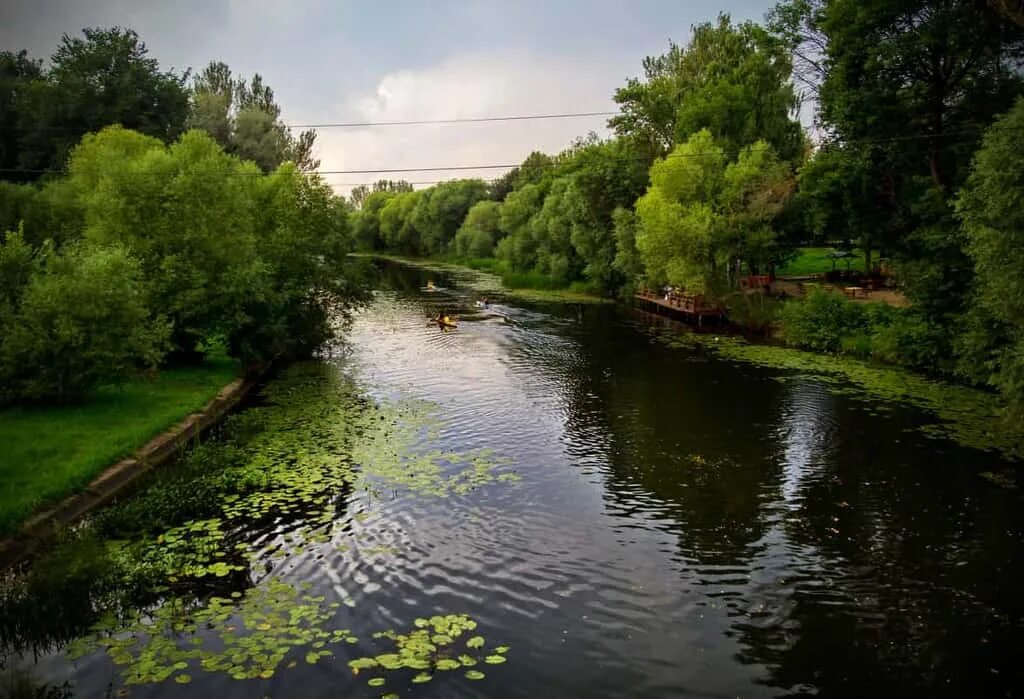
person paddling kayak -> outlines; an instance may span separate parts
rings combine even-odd
[[[449,316],[443,309],[439,312],[437,317],[433,318],[431,322],[437,323],[439,326],[446,327],[457,327],[455,317]]]

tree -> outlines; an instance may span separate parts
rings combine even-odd
[[[616,92],[615,99],[623,113],[608,121],[618,134],[634,141],[641,151],[660,156],[701,129],[709,128],[732,158],[743,147],[761,139],[765,140],[785,159],[794,159],[801,153],[803,140],[800,126],[792,117],[798,103],[791,81],[791,64],[783,43],[760,26],[750,22],[733,25],[728,15],[722,14],[716,22],[697,25],[686,49],[671,43],[667,53],[644,60],[646,81],[632,79]]]
[[[224,153],[207,134],[192,130],[169,148],[154,139],[117,127],[110,127],[97,134],[87,136],[74,151],[69,166],[69,184],[74,187],[83,206],[86,223],[85,238],[96,245],[121,245],[140,261],[154,305],[171,320],[175,353],[184,358],[198,357],[212,340],[229,335],[232,330],[246,321],[245,307],[263,286],[261,279],[268,267],[258,258],[254,218],[261,214],[255,204],[259,169]]]
[[[1024,0],[989,0],[989,4],[991,5],[1005,17],[1009,20],[1020,26],[1024,27]]]
[[[524,271],[528,269],[535,271],[549,278],[557,285],[564,285],[578,277],[584,266],[573,245],[573,235],[574,223],[581,217],[582,202],[571,177],[561,177],[554,180],[540,210],[530,221],[528,233],[521,238],[521,242],[529,241],[533,264],[528,267],[521,267]]]
[[[99,384],[118,381],[136,367],[155,367],[165,352],[169,328],[166,322],[150,313],[143,284],[141,266],[120,245],[100,248],[74,246],[48,261],[44,269],[33,274],[26,283],[17,311],[5,332],[0,349],[0,373],[8,390],[20,397],[64,402],[78,398]]]
[[[413,214],[422,192],[411,191],[397,193],[391,196],[380,210],[379,223],[380,236],[386,248],[409,254],[415,255],[420,253],[420,233],[413,225]]]
[[[999,113],[1006,110],[1023,88],[1019,72],[1024,58],[1024,30],[1009,23],[985,4],[967,0],[835,0],[826,4],[816,21],[828,37],[827,73],[820,90],[822,119],[845,141],[874,141],[880,154],[878,180],[888,188],[894,201],[908,197],[900,188],[908,177],[923,175],[945,193],[962,182],[982,129]]]
[[[643,264],[636,243],[637,217],[631,209],[620,207],[614,211],[612,216],[614,229],[616,254],[613,263],[614,267],[624,280],[622,291],[624,296],[630,297],[636,282],[644,272]]]
[[[724,150],[706,129],[679,146],[667,157],[656,162],[651,170],[651,185],[635,206],[639,225],[636,235],[636,246],[647,272],[648,281],[682,286],[695,293],[715,293],[728,284],[735,283],[735,275],[743,261],[752,268],[773,263],[775,233],[772,224],[790,194],[792,179],[788,164],[782,162],[767,143],[760,142],[743,149],[736,160],[730,163]]]
[[[731,264],[730,269],[738,272],[743,262],[752,273],[772,270],[783,254],[776,244],[777,235],[773,224],[790,199],[796,185],[790,165],[780,160],[769,144],[761,140],[741,150],[736,161],[726,166],[721,197],[721,212],[724,218],[724,235],[721,243]]]
[[[537,151],[532,151],[524,160],[522,164],[511,169],[492,183],[489,192],[490,198],[499,201],[504,201],[509,194],[530,184],[544,184],[549,183],[554,174],[556,164],[555,159],[544,153]]]
[[[352,248],[347,206],[320,177],[303,175],[295,164],[285,164],[269,176],[260,179],[256,199],[261,214],[256,222],[257,253],[268,269],[259,279],[262,285],[259,293],[250,294],[245,310],[245,321],[230,333],[228,339],[232,354],[248,362],[283,356],[305,356],[332,337],[334,326],[366,297],[348,254]]]
[[[767,16],[767,28],[784,43],[791,55],[793,78],[799,86],[801,100],[805,102],[816,100],[822,83],[826,74],[826,67],[828,38],[820,26],[823,9],[827,0],[785,0],[774,7]]]
[[[514,269],[522,271],[532,269],[536,262],[535,244],[530,226],[532,218],[541,211],[548,188],[540,184],[528,184],[514,191],[504,201],[501,208],[499,226],[503,236],[499,241],[496,250],[496,256],[505,261]]]
[[[319,167],[319,161],[313,157],[316,133],[312,130],[302,131],[296,139],[280,118],[281,110],[275,99],[274,93],[257,72],[250,80],[234,77],[229,66],[222,62],[213,61],[194,78],[188,126],[206,131],[228,152],[256,163],[263,172],[270,172],[286,161],[291,161],[302,171],[309,172]]]
[[[21,114],[25,108],[26,95],[34,82],[42,80],[43,76],[41,61],[30,59],[26,51],[22,50],[17,53],[6,51],[0,52],[0,178],[16,180],[35,179],[26,174],[20,175],[16,171],[21,168],[20,155],[20,144],[22,136],[22,129],[25,123]]]
[[[170,143],[183,132],[188,112],[188,99],[185,83],[187,76],[161,70],[157,61],[149,57],[147,48],[134,31],[115,27],[108,29],[83,29],[83,38],[65,35],[51,59],[51,66],[45,80],[35,80],[26,92],[19,108],[20,166],[27,169],[63,169],[70,150],[85,134],[115,123]]]
[[[436,185],[427,190],[422,191],[417,203],[417,208],[413,215],[413,224],[420,234],[420,254],[437,255],[445,252],[465,219],[472,206],[487,197],[487,185],[481,180],[456,180]]]
[[[1005,337],[1005,344],[993,346],[989,355],[982,360],[992,369],[992,382],[1000,388],[1010,405],[1013,418],[1024,418],[1024,278],[1021,274],[1024,257],[1021,235],[1024,229],[1024,143],[1021,139],[1024,128],[1024,97],[987,131],[968,180],[957,201],[957,210],[969,240],[969,252],[974,261],[979,301],[984,311],[1001,326],[990,334]]]
[[[498,201],[487,200],[477,202],[469,210],[453,241],[455,252],[461,258],[485,258],[493,255],[496,242],[500,234],[500,217],[501,205]]]
[[[413,191],[413,185],[406,181],[402,180],[379,180],[370,187],[366,185],[360,185],[352,189],[350,193],[350,199],[355,209],[361,209],[369,196],[374,193],[383,192],[394,192]]]
[[[376,191],[366,196],[352,222],[354,237],[357,247],[364,250],[375,250],[385,246],[380,229],[380,214],[385,206],[396,193],[386,191]]]
[[[877,246],[889,246],[892,242],[886,234],[891,230],[891,222],[885,214],[886,203],[878,200],[880,194],[874,178],[875,170],[866,150],[851,146],[834,145],[821,149],[800,169],[798,178],[799,188],[795,204],[801,213],[809,230],[820,240],[842,239],[861,248],[865,257],[865,270],[872,270],[872,255]]]
[[[566,194],[569,199],[568,211],[571,217],[573,247],[584,265],[582,274],[602,290],[613,292],[624,280],[615,267],[616,246],[613,213],[619,207],[632,207],[643,192],[648,178],[647,167],[631,142],[621,139],[602,141],[595,139],[579,145],[561,158],[558,171],[572,178],[571,186]]]

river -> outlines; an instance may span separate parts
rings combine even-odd
[[[501,298],[485,311],[460,275],[382,263],[381,289],[318,371],[350,388],[310,394],[327,413],[338,396],[429,411],[430,417],[399,437],[384,435],[375,450],[340,459],[365,465],[394,440],[443,464],[428,483],[380,466],[370,487],[343,487],[321,538],[276,519],[249,537],[262,545],[288,531],[311,542],[245,571],[240,590],[256,590],[274,580],[307,585],[311,598],[333,610],[318,622],[329,636],[317,636],[331,654],[315,662],[285,661],[264,679],[231,679],[229,673],[191,668],[188,687],[169,681],[130,686],[132,697],[335,697],[340,696],[505,697],[1010,696],[1023,691],[1024,629],[1024,499],[1016,483],[992,483],[978,473],[1013,468],[997,456],[935,438],[918,429],[935,419],[917,408],[857,399],[810,375],[753,366],[654,341],[658,333],[687,331],[619,305],[524,304]],[[416,618],[467,614],[477,633],[491,649],[457,670],[428,672],[429,680],[412,683],[413,671],[350,668],[349,659],[386,653],[391,640],[374,631],[416,629]],[[77,696],[104,696],[121,688],[122,670],[99,650],[71,662],[61,651],[42,656],[35,673],[48,681],[69,681]],[[446,330],[425,321],[441,308],[459,316],[458,329]],[[457,488],[444,479],[453,465],[477,470]],[[329,438],[296,450],[335,448]],[[486,677],[467,679],[469,664]],[[379,674],[387,683],[367,685]]]

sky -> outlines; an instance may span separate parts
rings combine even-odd
[[[639,76],[644,56],[663,53],[670,39],[685,43],[692,25],[728,11],[735,20],[762,20],[773,0],[428,0],[201,0],[0,0],[0,50],[26,49],[36,58],[50,57],[63,33],[75,34],[87,26],[123,26],[135,29],[164,69],[200,69],[213,59],[228,63],[237,76],[259,72],[275,92],[287,124],[440,119],[615,110],[612,93],[630,77]],[[359,170],[517,163],[534,150],[556,153],[590,130],[606,136],[605,117],[558,120],[318,130],[316,153],[323,170]],[[494,178],[502,171],[490,169],[442,173],[400,173],[383,177],[423,182],[454,176]],[[374,181],[380,174],[327,175],[341,194],[354,184]]]

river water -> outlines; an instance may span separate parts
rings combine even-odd
[[[427,401],[438,409],[431,449],[493,452],[508,480],[491,479],[470,490],[441,498],[395,486],[370,501],[358,488],[345,493],[338,518],[361,512],[338,536],[364,535],[387,545],[368,555],[357,546],[307,550],[275,564],[274,574],[343,604],[326,625],[348,629],[359,640],[314,665],[301,663],[266,680],[234,680],[221,673],[193,672],[189,687],[168,682],[130,687],[130,696],[313,697],[361,696],[496,697],[1010,696],[1024,692],[1023,500],[1020,489],[979,477],[980,471],[1006,469],[996,456],[928,437],[916,429],[933,418],[915,409],[855,400],[811,376],[744,365],[652,341],[652,334],[686,331],[621,306],[531,305],[505,300],[481,311],[461,277],[386,264],[373,304],[357,316],[345,343],[324,363],[375,401]],[[487,678],[471,682],[460,672],[435,672],[432,681],[414,685],[404,676],[376,689],[348,667],[346,658],[382,652],[373,630],[410,628],[416,617],[467,613],[488,642],[506,645],[508,663],[480,665]],[[73,662],[56,653],[41,660],[37,672],[50,681],[70,680],[78,696],[101,696],[120,687],[119,670],[101,652]],[[447,331],[425,321],[441,308],[460,316],[458,329]],[[266,574],[254,568],[248,583],[259,587]]]

